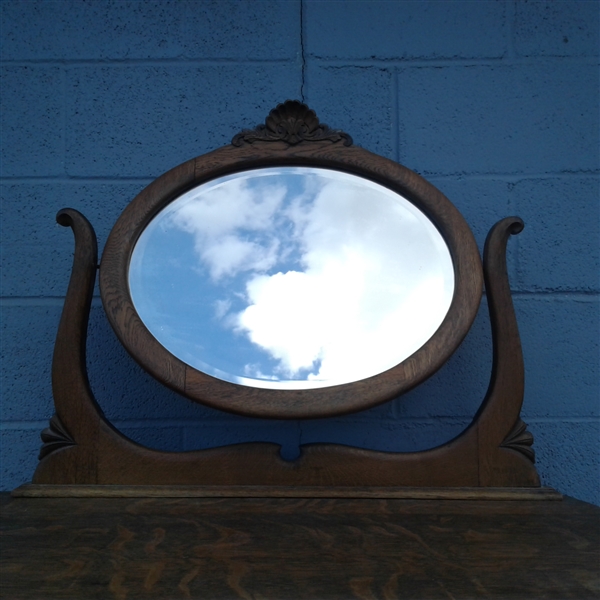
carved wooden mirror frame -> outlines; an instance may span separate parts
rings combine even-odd
[[[178,486],[193,486],[198,493],[225,495],[396,495],[403,488],[538,488],[539,478],[533,465],[532,437],[519,417],[523,399],[524,371],[519,337],[507,275],[505,254],[508,237],[521,231],[524,223],[517,217],[504,218],[491,229],[485,244],[483,267],[473,236],[458,210],[433,186],[407,168],[355,146],[348,135],[319,123],[315,113],[299,102],[289,100],[272,111],[263,126],[237,134],[229,145],[180,165],[155,180],[132,201],[117,222],[108,239],[99,269],[102,301],[108,318],[122,343],[147,372],[166,385],[193,400],[224,410],[265,418],[311,418],[353,412],[392,399],[430,377],[447,361],[469,330],[480,303],[484,278],[493,333],[493,367],[488,391],[471,424],[458,437],[443,445],[423,452],[389,453],[330,444],[302,445],[300,457],[293,461],[282,460],[277,443],[249,443],[191,452],[164,452],[145,448],[122,435],[105,418],[89,386],[85,360],[87,327],[97,266],[96,233],[82,214],[68,208],[57,214],[58,223],[73,228],[75,239],[74,264],[56,340],[52,372],[55,415],[43,433],[40,461],[26,495],[63,494],[65,485],[135,486],[141,495],[148,485],[173,490]],[[389,371],[353,383],[309,390],[272,390],[246,387],[216,379],[183,363],[160,345],[144,326],[133,305],[128,286],[129,261],[139,235],[159,211],[189,189],[221,176],[251,169],[286,165],[320,167],[361,176],[401,194],[428,216],[446,241],[454,264],[455,290],[449,312],[434,336],[414,354]]]
[[[453,205],[434,187],[401,165],[352,145],[347,135],[317,127],[318,137],[292,144],[252,132],[236,136],[234,143],[176,167],[152,183],[131,202],[116,223],[107,240],[100,270],[100,288],[105,312],[120,341],[142,367],[160,381],[182,395],[212,407],[248,416],[267,418],[319,418],[358,411],[397,397],[430,376],[446,362],[468,332],[480,304],[483,279],[478,249],[467,224]],[[408,199],[436,225],[449,248],[454,267],[455,289],[450,309],[434,335],[412,356],[385,372],[351,383],[316,389],[266,389],[235,384],[207,375],[175,357],[149,332],[138,314],[130,293],[129,268],[132,253],[140,235],[160,211],[188,190],[227,175],[264,168],[283,166],[324,168],[359,176],[378,183]],[[279,110],[290,111],[297,106],[303,119],[315,114],[295,104],[289,104]]]

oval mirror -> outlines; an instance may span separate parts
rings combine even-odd
[[[107,317],[124,347],[150,375],[193,401],[244,415],[271,418],[314,418],[354,412],[397,397],[431,376],[451,356],[467,333],[480,305],[483,278],[480,255],[471,231],[459,212],[439,190],[405,167],[353,145],[348,135],[326,128],[315,119],[277,123],[277,119],[237,135],[229,145],[181,164],[153,181],[124,210],[107,239],[100,266],[100,292]]]
[[[400,194],[364,178],[331,169],[286,166],[250,170],[220,177],[190,189],[163,208],[142,232],[132,252],[129,268],[129,286],[133,304],[144,325],[162,346],[186,364],[216,378],[241,385],[281,390],[318,388],[349,383],[382,373],[407,359],[432,337],[448,313],[454,293],[454,269],[450,252],[440,232],[423,212]]]

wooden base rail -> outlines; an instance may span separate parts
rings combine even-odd
[[[374,499],[469,500],[562,500],[563,496],[556,490],[548,487],[526,488],[435,488],[334,486],[243,486],[239,485],[217,486],[183,486],[78,485],[24,484],[12,492],[13,497],[41,498],[48,497],[115,497],[212,498],[339,498]]]

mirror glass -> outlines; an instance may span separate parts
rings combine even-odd
[[[447,314],[454,293],[454,272],[451,256],[443,238],[431,221],[407,199],[383,186],[351,174],[319,168],[279,167],[252,170],[221,177],[193,188],[170,203],[149,224],[138,239],[131,257],[129,272],[130,293],[138,314],[149,331],[168,351],[192,367],[223,380],[254,387],[278,389],[316,388],[348,383],[376,375],[402,362],[431,338]]]

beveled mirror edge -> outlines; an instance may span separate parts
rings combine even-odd
[[[258,142],[237,147],[227,146],[181,164],[155,180],[128,205],[109,235],[102,258],[100,270],[100,286],[102,301],[108,318],[120,341],[139,364],[161,382],[192,400],[220,409],[249,416],[290,419],[323,417],[358,411],[391,399],[407,391],[435,373],[454,352],[470,328],[479,307],[483,282],[481,260],[473,235],[460,213],[442,193],[414,172],[394,162],[355,146],[348,147],[328,141],[301,142],[294,146],[281,142]],[[173,356],[156,341],[138,318],[129,293],[128,278],[129,259],[139,235],[156,214],[180,194],[202,183],[230,173],[273,166],[315,166],[351,173],[376,182],[402,194],[429,217],[445,239],[453,259],[455,274],[455,292],[448,314],[432,338],[410,357],[392,369],[357,382],[309,390],[272,390],[245,387],[219,380],[194,369]]]

